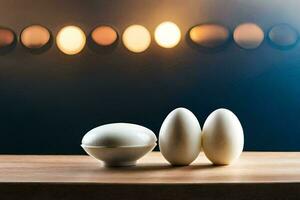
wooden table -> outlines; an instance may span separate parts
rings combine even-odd
[[[300,199],[300,153],[292,152],[287,153],[279,152],[275,153],[267,152],[244,152],[237,162],[229,166],[212,166],[202,153],[192,165],[184,167],[172,167],[167,163],[159,152],[153,152],[141,159],[136,167],[116,168],[103,168],[101,163],[88,156],[22,156],[4,155],[0,156],[0,200],[21,199],[45,200],[52,199],[70,199],[74,200],[81,199],[87,200],[100,199],[139,199],[143,200],[152,199],[223,199]]]

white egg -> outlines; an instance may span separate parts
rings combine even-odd
[[[157,139],[154,133],[149,129],[145,127],[136,124],[124,123],[112,123],[97,127],[93,129],[86,133],[82,140],[82,144],[86,146],[93,146],[110,148],[119,147],[128,147],[145,146],[149,146],[155,144]]]
[[[193,113],[187,109],[183,108],[178,108],[169,113],[169,114],[164,121],[161,127],[159,135],[159,144],[160,150],[165,159],[173,165],[188,165],[196,159],[200,151],[201,147],[201,128],[197,119]]]
[[[234,113],[229,110],[225,109],[218,109],[211,113],[206,120],[203,127],[202,136],[202,147],[205,154],[210,161],[217,165],[226,165],[231,163],[235,161],[239,157],[243,150],[244,142],[244,136],[242,127],[239,120]]]
[[[145,127],[139,125],[126,123],[113,123],[100,126],[93,129],[86,133],[82,140],[82,148],[91,156],[99,160],[103,161],[105,166],[109,167],[124,166],[131,166],[136,164],[137,160],[149,152],[153,150],[156,145],[157,138],[153,132],[149,129]]]

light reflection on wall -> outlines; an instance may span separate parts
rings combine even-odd
[[[125,29],[122,37],[124,46],[129,50],[136,53],[140,53],[146,50],[149,46],[151,42],[151,36],[148,30],[144,27],[140,25],[132,25]]]
[[[73,55],[77,54],[82,51],[86,43],[86,38],[85,34],[79,27],[75,26],[66,26],[60,30],[56,38],[56,42],[59,49],[64,53],[68,55]]]
[[[20,39],[23,45],[28,48],[31,49],[36,49],[41,48],[49,42],[51,36],[48,30],[44,27],[40,25],[32,25],[27,27],[21,32]]]
[[[166,48],[172,48],[176,46],[180,41],[181,37],[181,33],[179,28],[176,24],[172,22],[167,21],[158,25],[155,31],[155,40],[159,46]]]
[[[93,40],[97,45],[104,46],[109,46],[113,44],[117,40],[118,36],[117,32],[111,27],[106,25],[104,26],[100,26],[96,28],[92,31],[91,36]]]

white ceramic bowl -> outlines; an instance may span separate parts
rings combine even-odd
[[[151,130],[139,125],[126,123],[114,123],[112,124],[108,124],[97,127],[86,133],[82,140],[82,148],[91,156],[99,160],[103,161],[105,166],[126,166],[135,165],[136,161],[147,153],[153,150],[156,145],[157,139],[155,135]]]
[[[156,144],[154,144],[150,146],[124,147],[109,148],[105,147],[96,147],[81,145],[84,150],[91,156],[95,158],[104,162],[104,166],[108,167],[129,166],[133,166],[136,164],[137,160],[144,156],[146,154],[150,152],[155,148]]]

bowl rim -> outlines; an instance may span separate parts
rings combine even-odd
[[[142,145],[126,146],[94,146],[82,144],[80,146],[83,148],[88,148],[103,149],[108,149],[123,148],[143,148],[157,146],[157,145],[156,141],[154,144],[148,145]]]

